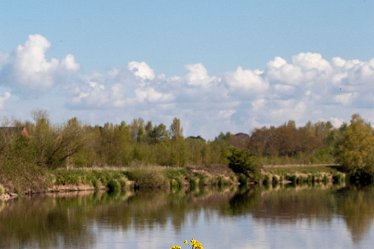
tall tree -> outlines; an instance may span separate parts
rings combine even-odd
[[[169,128],[170,135],[173,140],[178,140],[183,139],[183,127],[182,129],[180,119],[176,118],[174,118],[171,125],[170,126],[170,130]]]
[[[338,148],[338,162],[347,167],[350,173],[354,175],[360,174],[371,175],[371,178],[374,174],[374,140],[373,131],[371,125],[363,120],[358,114],[353,114],[350,124],[345,130],[343,134],[342,140]]]

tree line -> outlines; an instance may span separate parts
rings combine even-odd
[[[39,166],[53,169],[61,167],[82,167],[123,166],[144,164],[175,166],[183,167],[188,164],[203,165],[225,164],[224,152],[228,147],[227,141],[218,139],[207,141],[201,137],[184,137],[181,122],[175,117],[169,127],[164,124],[154,124],[150,121],[146,122],[140,118],[135,119],[130,123],[123,122],[119,124],[107,123],[101,126],[84,124],[76,118],[72,118],[60,125],[52,124],[46,112],[38,111],[33,114],[33,121],[14,121],[10,127],[1,127],[0,132],[0,159],[4,160],[14,158],[20,161],[27,161]]]
[[[220,134],[212,140],[206,140],[200,136],[184,137],[181,121],[175,117],[169,126],[162,123],[157,124],[138,118],[129,123],[124,121],[119,124],[107,123],[101,126],[84,124],[76,118],[71,118],[64,123],[57,125],[52,123],[44,111],[33,112],[33,121],[15,121],[6,127],[0,128],[0,173],[5,164],[17,164],[28,163],[42,168],[77,167],[130,166],[135,165],[159,165],[183,167],[187,165],[228,165],[234,148],[260,160],[260,164],[273,163],[339,163],[346,166],[354,173],[363,172],[373,175],[374,159],[374,139],[372,126],[357,114],[353,115],[350,124],[344,124],[336,129],[330,122],[308,122],[303,126],[297,127],[294,121],[289,121],[279,126],[275,126],[256,128],[249,134],[242,133],[234,134],[229,132]]]

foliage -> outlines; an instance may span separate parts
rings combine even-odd
[[[228,157],[229,163],[229,167],[237,174],[243,174],[251,180],[257,183],[259,181],[260,173],[260,168],[256,161],[255,157],[247,151],[241,150],[234,148],[230,150],[232,151]]]
[[[322,162],[329,162],[333,161],[332,153],[336,135],[336,131],[330,122],[318,122],[314,124],[308,122],[304,127],[296,127],[296,123],[292,120],[278,127],[264,127],[255,129],[249,137],[247,142],[249,150],[257,156],[267,158],[277,158],[284,161],[296,159],[299,163]]]
[[[135,182],[135,183],[139,188],[152,189],[163,188],[167,188],[168,186],[168,182],[164,173],[163,169],[159,167],[141,167],[137,168],[132,168],[127,171],[126,174],[129,179]]]
[[[373,131],[371,125],[363,120],[358,114],[354,114],[351,120],[350,125],[345,128],[344,131],[341,142],[338,146],[337,157],[338,162],[345,166],[348,170],[351,175],[371,176],[372,179],[374,172],[374,138]]]
[[[107,184],[107,188],[109,193],[112,193],[119,192],[121,187],[120,188],[120,183],[116,180],[115,179],[111,179]]]
[[[240,176],[240,181],[245,182],[243,175],[253,182],[259,182],[260,164],[325,163],[335,163],[334,155],[340,164],[344,164],[352,175],[374,175],[374,140],[370,124],[363,121],[358,115],[354,115],[350,126],[344,125],[338,129],[334,128],[329,122],[308,123],[304,126],[298,128],[293,120],[277,127],[264,127],[256,129],[250,134],[241,133],[233,134],[229,132],[221,133],[212,140],[206,140],[200,136],[184,137],[182,125],[178,118],[174,118],[169,126],[161,123],[157,124],[138,118],[129,123],[123,121],[119,124],[107,123],[101,126],[84,124],[75,117],[61,124],[53,124],[45,111],[35,111],[33,115],[33,121],[20,121],[6,122],[4,127],[0,127],[0,180],[7,188],[11,177],[19,177],[18,183],[10,188],[25,189],[28,184],[39,181],[44,184],[48,182],[48,170],[62,168],[144,166],[141,170],[150,165],[185,167],[189,165],[207,166],[228,165]],[[146,174],[150,179],[157,180],[158,176],[146,172],[142,175],[134,173],[134,177],[146,181]],[[71,181],[81,181],[72,175]],[[162,184],[164,179],[158,179]],[[180,182],[180,178],[173,180]],[[107,182],[101,182],[106,186]],[[25,172],[21,170],[26,168]]]

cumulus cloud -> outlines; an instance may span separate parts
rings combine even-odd
[[[374,61],[346,60],[340,57],[336,57],[329,60],[316,53],[301,53],[291,57],[290,61],[280,57],[276,57],[267,63],[264,69],[249,69],[238,66],[235,70],[216,75],[210,75],[204,65],[200,63],[186,65],[187,72],[186,76],[167,76],[163,74],[156,76],[151,68],[144,62],[130,62],[126,68],[115,68],[104,74],[98,74],[77,85],[71,101],[75,108],[125,108],[136,116],[142,115],[161,120],[170,120],[174,115],[188,121],[188,128],[185,132],[198,133],[211,137],[223,130],[240,131],[247,131],[256,126],[281,124],[289,119],[295,120],[299,125],[308,121],[331,120],[338,124],[352,113],[366,110],[374,104],[374,96],[370,90],[374,90]]]
[[[63,68],[68,71],[77,71],[81,68],[80,67],[79,63],[76,62],[74,55],[70,54],[68,54],[63,60],[61,64],[62,68]]]
[[[127,68],[116,68],[111,70],[104,74],[94,74],[83,79],[80,83],[70,86],[69,91],[72,96],[70,103],[71,108],[114,108],[131,107],[138,105],[150,103],[155,104],[165,103],[170,101],[174,98],[173,94],[169,92],[167,88],[163,88],[159,83],[159,79],[156,80],[152,70],[144,63],[130,62]]]
[[[215,79],[214,77],[210,77],[207,70],[203,64],[199,63],[195,64],[189,64],[185,66],[188,72],[186,76],[187,84],[193,86],[208,87]]]
[[[29,36],[27,41],[23,45],[19,45],[13,53],[9,55],[0,72],[0,81],[4,83],[18,85],[18,86],[32,89],[43,90],[49,88],[54,85],[62,75],[79,69],[79,65],[75,60],[73,55],[69,54],[61,61],[54,58],[48,60],[46,57],[46,51],[50,48],[51,44],[46,38],[39,34],[35,34]]]
[[[153,103],[154,102],[165,102],[169,101],[173,99],[173,95],[169,93],[163,93],[154,89],[155,88],[150,87],[148,88],[141,88],[135,89],[135,91],[136,101],[142,103],[146,101],[149,102]]]
[[[255,126],[282,124],[289,119],[294,119],[298,125],[307,121],[330,120],[337,125],[348,119],[351,113],[356,112],[372,117],[374,113],[371,109],[374,105],[374,59],[366,61],[355,59],[346,59],[342,57],[324,58],[321,54],[308,52],[296,54],[288,59],[276,56],[261,68],[249,68],[239,67],[211,76],[203,63],[185,64],[186,74],[169,76],[161,73],[156,75],[154,71],[145,61],[131,61],[127,64],[111,69],[107,72],[80,72],[80,65],[72,53],[60,58],[48,58],[47,53],[52,44],[42,35],[35,34],[29,36],[25,43],[18,46],[12,52],[0,52],[0,93],[0,109],[11,112],[17,112],[7,103],[11,98],[13,102],[18,101],[28,106],[24,96],[30,96],[29,91],[42,91],[44,95],[38,95],[41,103],[51,103],[51,109],[64,107],[63,100],[70,110],[86,113],[88,109],[96,111],[88,113],[104,113],[111,116],[132,118],[141,116],[145,119],[168,123],[175,115],[185,121],[189,126],[185,128],[186,134],[199,134],[209,137],[217,135],[220,131],[247,132]],[[58,100],[52,99],[51,95],[58,96]],[[109,121],[106,116],[102,116],[103,121]],[[39,100],[34,98],[34,106]]]
[[[156,77],[155,76],[153,69],[148,65],[144,62],[143,62],[132,61],[128,63],[128,69],[137,77],[143,80],[152,80]]]
[[[245,91],[253,93],[260,93],[266,91],[268,87],[268,84],[266,80],[265,81],[262,75],[262,72],[258,70],[254,70],[243,69],[242,67],[238,67],[234,72],[228,74],[226,78],[226,81],[230,89],[241,91]]]
[[[280,57],[275,57],[274,59],[267,64],[266,78],[271,82],[274,84],[279,84],[297,85],[302,83],[301,80],[303,75],[302,70],[298,67],[292,64],[287,63],[287,61]]]
[[[78,87],[73,90],[74,94],[74,96],[72,99],[72,104],[75,105],[81,105],[84,107],[96,108],[100,108],[108,105],[110,100],[110,95],[107,93],[109,93],[106,89],[105,85],[99,83],[94,81],[90,81],[85,84],[82,84]]]

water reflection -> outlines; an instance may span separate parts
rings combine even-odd
[[[0,203],[0,248],[100,248],[101,238],[98,234],[119,231],[138,234],[147,231],[159,233],[185,234],[187,227],[199,227],[199,231],[204,231],[202,240],[208,244],[214,245],[209,240],[217,236],[214,232],[203,228],[207,224],[229,218],[233,225],[242,226],[243,221],[248,229],[257,228],[262,226],[277,229],[281,226],[290,224],[298,230],[300,221],[310,224],[321,223],[331,227],[342,229],[341,225],[345,225],[350,234],[354,245],[367,238],[374,219],[374,188],[357,189],[353,188],[325,189],[316,187],[312,188],[273,189],[264,191],[258,188],[240,191],[236,193],[228,191],[224,192],[207,191],[196,193],[184,193],[148,192],[124,195],[122,194],[112,195],[93,193],[82,195],[73,195],[53,197],[47,196],[42,196],[26,199],[21,199],[6,203]],[[152,248],[166,248],[164,244]],[[238,239],[247,240],[247,236]],[[159,235],[153,233],[150,237]]]
[[[254,219],[262,223],[279,224],[296,223],[302,219],[310,223],[317,220],[330,224],[333,218],[340,217],[345,223],[351,235],[353,242],[358,243],[371,228],[374,218],[374,187],[359,188],[353,187],[346,187],[338,189],[330,188],[312,187],[295,188],[286,188],[264,191],[257,189],[253,189],[238,193],[233,196],[229,202],[230,206],[229,212],[223,212],[227,215],[238,215],[251,214]]]

